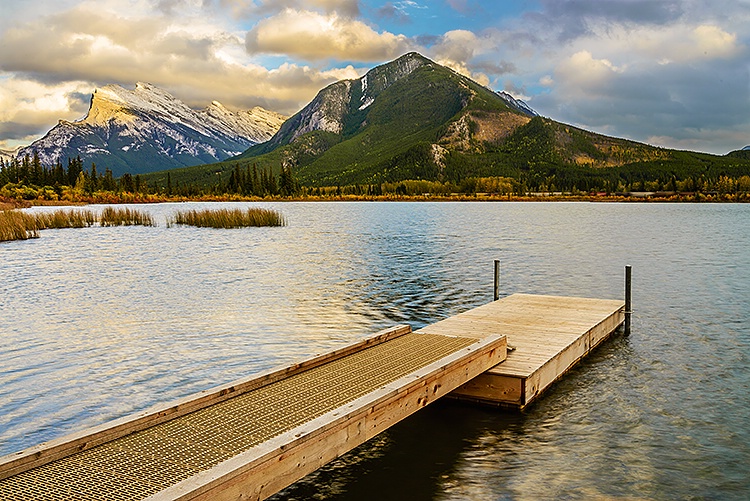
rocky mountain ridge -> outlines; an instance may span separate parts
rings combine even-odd
[[[88,113],[83,120],[72,122],[62,120],[42,138],[20,150],[19,156],[38,154],[42,164],[50,165],[79,155],[85,164],[93,163],[110,168],[116,176],[127,172],[135,174],[220,161],[238,154],[251,146],[269,140],[287,117],[259,107],[246,111],[231,112],[216,100],[206,108],[197,112],[166,91],[150,84],[139,82],[132,91],[117,85],[108,85],[94,91]]]
[[[375,67],[359,79],[339,81],[321,90],[311,102],[287,121],[268,143],[264,144],[262,150],[269,151],[279,146],[291,143],[303,135],[315,131],[320,131],[341,134],[364,127],[368,124],[366,117],[369,109],[381,94],[403,79],[408,77],[416,70],[423,67],[440,66],[418,53],[412,51],[389,63]],[[514,111],[530,117],[537,116],[537,113],[522,101],[514,98],[506,92],[499,92],[494,94],[503,100],[507,107]]]

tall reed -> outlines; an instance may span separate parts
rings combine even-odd
[[[150,226],[156,226],[153,216],[151,214],[127,208],[116,208],[108,206],[102,212],[100,216],[100,222],[101,226],[129,226],[133,225]]]
[[[24,240],[38,237],[38,229],[36,220],[32,215],[14,210],[4,210],[0,212],[0,241]]]
[[[285,226],[285,220],[279,212],[270,209],[250,208],[245,210],[237,209],[198,210],[178,211],[168,220],[167,225],[171,226],[176,224],[200,227],[223,228],[255,227],[266,226]]]
[[[73,228],[80,228],[92,226],[96,222],[96,218],[93,212],[85,210],[60,210],[31,214],[14,210],[0,212],[0,241],[21,240],[38,237],[38,231],[46,229]]]
[[[92,226],[96,221],[96,216],[91,210],[56,210],[52,212],[43,212],[34,214],[38,229],[84,228]]]

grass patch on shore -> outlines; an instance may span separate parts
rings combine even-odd
[[[4,241],[23,240],[38,237],[38,229],[36,221],[34,217],[25,213],[13,210],[2,210],[0,213],[0,242]]]
[[[122,208],[106,207],[102,212],[99,221],[102,226],[130,226],[134,225],[147,226],[156,226],[153,216],[151,214],[127,208]]]
[[[47,229],[78,228],[90,227],[98,222],[102,226],[114,226],[133,225],[156,226],[153,218],[150,214],[126,208],[120,208],[106,207],[99,218],[92,210],[57,210],[50,212],[29,213],[16,210],[0,210],[0,242],[6,241],[23,240],[39,237],[39,231]]]
[[[127,208],[105,207],[97,218],[96,212],[88,210],[57,210],[50,212],[29,213],[16,210],[0,210],[0,242],[35,238],[39,238],[39,231],[47,229],[76,228],[90,227],[98,223],[102,226],[157,226],[151,214]],[[239,209],[198,210],[180,211],[167,220],[167,227],[174,225],[185,225],[226,229],[246,227],[277,226],[285,226],[285,221],[282,215],[273,209],[250,208],[245,210]]]
[[[199,210],[179,211],[167,220],[167,226],[178,225],[187,225],[199,227],[221,228],[225,229],[247,227],[276,226],[285,226],[285,220],[279,212],[270,209],[250,208],[244,210],[238,209]]]
[[[86,210],[54,210],[56,211],[38,213],[30,215],[36,222],[37,229],[41,230],[46,229],[79,228],[90,227],[96,222],[96,217],[93,212]]]

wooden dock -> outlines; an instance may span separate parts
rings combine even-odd
[[[506,407],[522,409],[529,405],[546,389],[618,328],[625,320],[625,301],[519,294],[515,294],[427,326],[417,332],[482,337],[490,333],[507,336],[509,353],[505,361],[452,392],[451,396]]]
[[[259,375],[98,427],[0,458],[0,500],[92,500],[101,501],[138,500],[185,500],[264,499],[345,453],[502,361],[506,355],[506,338],[494,335],[483,339],[412,332],[407,325],[382,332],[372,338],[292,366]]]
[[[446,395],[522,409],[619,326],[624,320],[624,302],[615,301],[515,294],[412,332],[409,326],[396,326],[365,340],[285,368],[270,371],[131,416],[0,458],[0,500],[183,500],[264,499],[371,438],[435,400]]]

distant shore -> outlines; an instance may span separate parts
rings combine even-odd
[[[159,195],[145,195],[126,193],[119,194],[108,193],[104,196],[81,196],[74,200],[43,200],[39,199],[25,200],[0,198],[0,210],[38,206],[76,206],[92,204],[141,204],[175,202],[298,202],[346,202],[361,201],[384,202],[402,201],[413,202],[591,202],[610,203],[614,202],[627,203],[750,203],[750,193],[723,194],[715,193],[663,193],[604,194],[529,194],[525,195],[503,194],[453,194],[449,195],[439,194],[405,195],[388,194],[384,195],[336,195],[314,196],[310,195],[286,197],[274,196],[261,197],[234,195],[206,195],[194,197]]]

